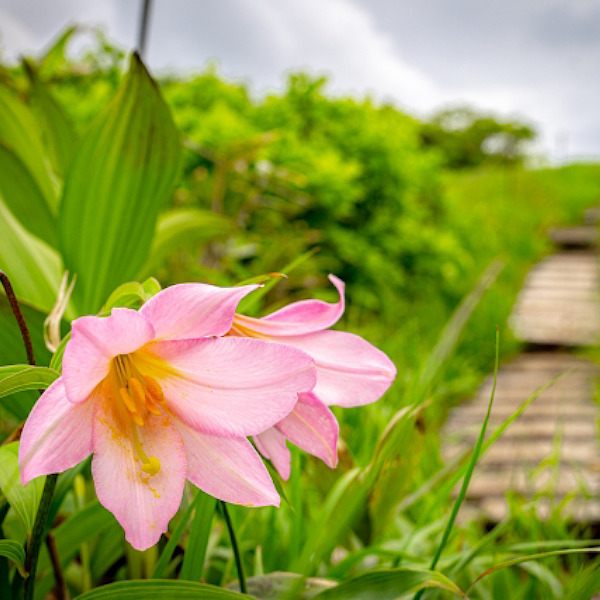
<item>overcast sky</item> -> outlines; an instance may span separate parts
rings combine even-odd
[[[256,93],[282,87],[287,70],[302,68],[331,76],[331,91],[384,98],[420,117],[444,105],[467,102],[502,115],[520,117],[536,125],[542,134],[539,147],[553,160],[587,157],[600,158],[600,1],[593,0],[153,0],[147,62],[156,73],[169,69],[187,72],[201,69],[209,59],[216,59],[225,77],[247,81]],[[38,52],[70,22],[104,25],[111,39],[129,49],[136,43],[141,0],[0,0],[0,46],[5,57]]]

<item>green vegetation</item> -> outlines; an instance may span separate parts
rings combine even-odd
[[[288,500],[279,510],[230,507],[248,576],[287,571],[351,582],[323,593],[323,599],[347,598],[363,589],[394,599],[427,587],[426,598],[447,597],[467,588],[486,568],[499,567],[470,590],[469,598],[587,598],[600,585],[596,559],[580,555],[580,548],[594,545],[590,532],[569,527],[558,510],[547,523],[538,522],[533,508],[516,499],[510,517],[487,532],[477,521],[455,524],[434,574],[428,571],[452,507],[450,491],[467,464],[445,466],[440,459],[438,432],[450,407],[467,396],[493,367],[496,350],[502,359],[518,349],[505,324],[527,269],[550,249],[545,233],[553,225],[573,223],[600,198],[600,164],[529,170],[521,163],[518,141],[532,136],[529,127],[471,115],[471,124],[461,130],[445,126],[443,118],[426,125],[390,106],[379,106],[368,100],[329,98],[325,81],[299,73],[290,77],[283,92],[255,100],[244,86],[224,81],[213,69],[185,80],[165,76],[157,90],[135,59],[126,85],[118,89],[123,54],[105,44],[76,62],[64,55],[69,32],[43,59],[0,71],[0,116],[0,149],[0,267],[8,273],[24,306],[40,365],[50,364],[41,328],[56,299],[64,266],[79,275],[63,324],[81,314],[100,311],[116,286],[132,280],[146,282],[121,289],[108,304],[134,306],[152,294],[152,275],[165,285],[187,280],[230,285],[258,275],[289,270],[248,312],[264,313],[298,298],[336,299],[326,275],[333,272],[347,282],[348,308],[339,327],[358,333],[387,352],[399,368],[397,382],[381,401],[366,407],[336,411],[344,444],[336,472],[294,449],[292,477],[283,487]],[[191,581],[179,590],[168,580],[135,588],[122,581],[102,596],[88,588],[132,578],[200,579],[188,556],[207,556],[203,577],[208,583],[225,586],[236,578],[234,560],[222,519],[209,520],[191,488],[171,526],[171,538],[143,554],[127,549],[114,519],[97,503],[87,463],[59,476],[52,528],[70,590],[82,597],[222,597]],[[26,530],[3,496],[0,508],[0,597],[12,598],[19,581]],[[4,437],[25,418],[35,399],[36,382],[0,399]],[[4,298],[0,304],[1,364],[25,363],[18,332]],[[45,550],[40,559],[38,599],[55,586],[54,576]],[[497,134],[514,136],[491,157],[482,144]],[[565,548],[573,553],[525,560],[526,555]],[[146,177],[133,181],[133,164],[148,159]],[[163,150],[156,163],[147,157],[152,146]],[[513,567],[500,568],[503,562],[518,557]]]

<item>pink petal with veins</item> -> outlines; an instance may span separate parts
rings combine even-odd
[[[260,286],[252,285],[223,288],[205,284],[186,283],[169,287],[152,297],[141,307],[140,312],[154,327],[156,339],[171,340],[191,339],[207,336],[221,336],[229,331],[239,301],[248,294]]]
[[[246,438],[230,438],[218,437],[202,434],[178,422],[177,426],[184,441],[188,464],[187,478],[198,487],[207,493],[226,502],[251,506],[279,505],[279,496],[262,461],[250,443]]]
[[[204,434],[231,437],[241,437],[260,433],[286,416],[294,408],[298,392],[311,390],[315,382],[315,370],[312,358],[295,348],[248,338],[224,338],[158,342],[148,347],[153,355],[170,366],[171,371],[149,371],[160,384],[171,411],[188,426]]]
[[[272,427],[261,433],[252,437],[258,449],[263,456],[271,461],[273,465],[283,479],[288,481],[291,471],[291,453],[287,446],[285,436],[274,427]]]
[[[240,315],[236,315],[235,321],[247,328],[267,336],[283,336],[302,335],[328,328],[337,322],[344,312],[344,283],[338,278],[333,275],[329,275],[329,279],[336,287],[340,297],[338,303],[332,304],[317,300],[305,300],[293,303],[260,319]]]
[[[359,336],[344,332],[328,330],[300,336],[278,337],[277,341],[300,349],[314,358],[317,371],[317,383],[312,391],[324,404],[348,407],[367,404],[378,400],[387,390],[396,376],[396,367],[387,355]]]
[[[125,531],[126,540],[137,550],[144,550],[157,543],[162,533],[166,531],[170,520],[180,506],[187,470],[186,455],[181,437],[168,415],[151,416],[143,427],[138,428],[139,441],[143,450],[148,457],[155,456],[160,464],[160,470],[152,475],[143,471],[141,458],[135,448],[131,426],[122,427],[103,398],[97,402],[94,418],[93,437],[94,455],[92,463],[92,472],[98,500],[114,515]]]
[[[312,393],[299,394],[298,401],[292,412],[276,425],[276,429],[294,444],[309,453],[321,459],[331,468],[335,468],[338,462],[337,451],[337,444],[339,432],[339,427],[336,419],[332,412]]]
[[[149,322],[137,311],[125,308],[115,308],[109,317],[86,316],[75,320],[72,325],[72,336],[65,348],[62,366],[62,377],[68,398],[71,402],[78,403],[85,401],[97,385],[108,373],[111,359],[120,354],[127,354],[136,350],[154,338],[154,330]]]
[[[93,400],[80,404],[74,404],[67,399],[63,381],[60,377],[43,393],[34,406],[24,426],[19,447],[19,460],[22,482],[25,486],[31,479],[43,475],[65,471],[86,458],[92,451],[92,428]]]

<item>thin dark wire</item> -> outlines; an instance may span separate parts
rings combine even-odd
[[[139,33],[138,46],[138,51],[142,59],[145,55],[146,46],[148,34],[148,29],[149,25],[152,0],[143,0],[141,20]]]
[[[10,281],[7,275],[2,271],[0,271],[0,279],[15,318],[19,327],[22,338],[24,343],[28,361],[29,364],[35,366],[36,364],[34,352],[30,334],[28,330],[24,316],[21,310]]]
[[[226,502],[219,501],[223,516],[229,533],[232,549],[235,559],[241,593],[247,593],[246,582],[240,553],[234,528],[228,511]]]

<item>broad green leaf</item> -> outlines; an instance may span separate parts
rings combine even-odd
[[[150,277],[142,283],[136,282],[128,282],[121,285],[113,291],[99,312],[100,315],[109,315],[113,307],[123,307],[139,309],[142,304],[161,290],[160,284],[155,278]]]
[[[28,534],[32,531],[34,521],[46,477],[38,477],[23,487],[21,484],[18,463],[18,441],[0,447],[0,486],[8,501],[21,521]]]
[[[100,587],[78,596],[73,600],[149,600],[173,600],[177,599],[188,600],[253,600],[251,596],[230,591],[211,585],[186,581],[170,580],[133,580],[135,581],[120,582]]]
[[[20,391],[42,389],[47,388],[59,376],[58,372],[50,368],[27,365],[12,365],[0,367],[0,398]]]
[[[37,182],[21,158],[4,142],[0,139],[0,195],[11,212],[19,221],[23,227],[53,247],[57,246],[57,236],[55,219]]]
[[[314,596],[314,600],[396,600],[401,596],[429,588],[436,588],[446,590],[461,598],[468,598],[452,581],[440,573],[423,569],[399,568],[395,569],[372,571],[346,581],[336,587],[322,592]]]
[[[182,208],[169,211],[160,215],[149,256],[139,274],[140,279],[151,274],[162,264],[165,259],[177,249],[212,240],[226,236],[231,230],[231,225],[229,220],[221,215],[209,211],[192,208]]]
[[[48,166],[47,155],[39,131],[39,125],[28,107],[4,85],[0,84],[0,131],[0,139],[7,147],[11,148],[24,164],[35,180],[51,211],[56,211],[58,202],[58,196],[55,182],[52,181]]]
[[[49,312],[53,307],[62,276],[62,268],[59,255],[49,246],[26,231],[6,207],[4,203],[0,202],[0,268],[9,276],[16,295],[20,299],[43,312]]]
[[[111,294],[99,312],[102,315],[109,315],[113,307],[139,308],[145,300],[145,292],[142,285],[138,282],[127,282],[117,287]]]
[[[144,291],[146,301],[161,291],[162,287],[157,279],[153,277],[149,277],[142,282],[142,287]]]
[[[194,501],[195,507],[195,513],[191,525],[190,533],[180,573],[180,578],[193,581],[202,579],[203,566],[206,554],[206,551],[216,505],[216,499],[200,490],[196,488]]]
[[[77,140],[77,136],[72,122],[62,107],[53,96],[47,85],[40,80],[37,72],[31,63],[24,60],[23,65],[31,83],[30,98],[31,107],[41,126],[44,137],[55,172],[63,178],[71,160]]]
[[[130,69],[113,100],[92,124],[83,138],[67,173],[59,218],[59,237],[66,268],[79,277],[74,292],[74,302],[82,313],[94,313],[117,286],[135,277],[146,260],[154,234],[158,212],[167,199],[174,185],[181,161],[181,140],[170,113],[157,87],[137,55],[132,55]]]
[[[24,568],[25,556],[25,551],[22,545],[18,542],[14,540],[0,540],[0,555],[5,557],[12,561],[17,567],[22,576],[25,576]]]

